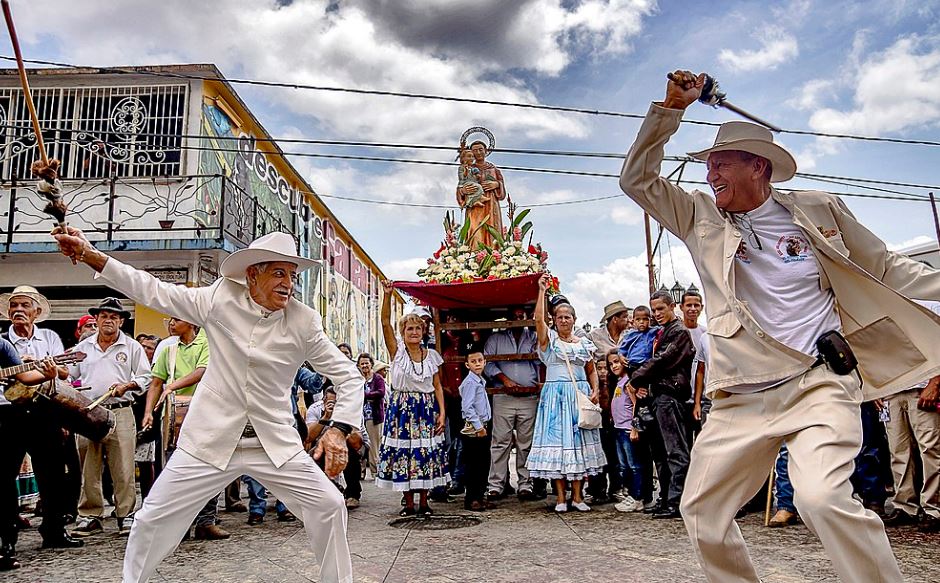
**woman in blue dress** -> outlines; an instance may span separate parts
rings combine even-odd
[[[546,366],[546,379],[541,392],[531,450],[526,464],[532,477],[553,480],[557,497],[556,512],[567,512],[567,484],[571,483],[572,507],[581,512],[591,511],[582,496],[584,478],[601,473],[606,462],[598,430],[581,429],[578,425],[577,390],[588,396],[596,404],[599,398],[598,379],[592,356],[597,347],[587,338],[579,338],[573,333],[576,317],[574,308],[568,303],[561,303],[555,307],[552,314],[557,331],[549,329],[545,315],[546,292],[550,278],[544,274],[539,281],[539,293],[535,313],[539,357]]]

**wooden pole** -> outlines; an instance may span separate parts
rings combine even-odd
[[[937,236],[938,246],[940,246],[940,217],[938,217],[938,213],[936,205],[934,193],[930,191],[929,196],[934,220],[935,228],[935,232]],[[940,251],[940,247],[938,247],[938,251]]]
[[[764,521],[764,525],[765,527],[769,526],[771,515],[770,517],[773,495],[773,488],[775,480],[775,467],[772,467],[769,476],[767,492],[767,498]]]
[[[647,267],[648,272],[649,288],[650,295],[656,291],[653,258],[653,254],[651,234],[650,217],[648,213],[644,212],[644,222],[646,245]]]
[[[17,64],[21,84],[25,101],[30,114],[33,127],[36,136],[39,153],[44,164],[48,165],[49,161],[45,148],[37,113],[32,97],[24,64],[11,12],[10,5],[8,0],[0,0]]]

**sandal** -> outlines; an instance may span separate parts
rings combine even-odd
[[[415,508],[413,507],[405,507],[399,512],[399,516],[403,517],[412,516],[416,514]]]
[[[417,511],[417,515],[424,517],[429,517],[433,515],[433,511],[430,506],[420,506]]]

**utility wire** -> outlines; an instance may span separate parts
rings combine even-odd
[[[264,143],[290,143],[334,147],[353,147],[416,150],[433,150],[454,152],[456,148],[452,146],[398,143],[365,142],[338,140],[320,140],[301,138],[262,138],[251,137],[250,141]],[[940,185],[935,185],[797,172],[794,176],[809,180],[839,184],[846,182],[865,184],[872,184],[929,190],[940,190]],[[528,149],[500,149],[493,150],[503,154],[526,155],[536,155],[552,157],[576,157],[611,159],[623,160],[624,153]],[[244,141],[250,138],[234,136],[213,136],[194,134],[140,132],[134,134],[135,137],[227,141]],[[234,149],[208,148],[186,144],[165,144],[160,146],[191,150],[205,150],[214,149],[218,151],[305,156],[313,157],[313,153],[295,152],[274,152],[266,150],[238,148]],[[687,156],[664,156],[664,162],[689,162],[701,165],[703,161]],[[42,127],[43,132],[53,132],[72,133],[80,130],[65,128]],[[0,124],[0,128],[11,129],[31,129],[30,125],[16,124]],[[441,165],[456,165],[456,163],[440,162]],[[66,140],[51,140],[61,144]],[[327,157],[324,153],[316,156]],[[374,160],[371,156],[365,160]]]
[[[646,115],[640,114],[595,109],[491,100],[420,93],[401,92],[269,81],[253,79],[221,78],[205,75],[140,70],[118,67],[85,66],[53,61],[29,59],[23,62],[63,68],[91,69],[99,73],[111,73],[133,75],[138,75],[206,81],[217,81],[235,84],[357,94],[479,104],[559,112],[634,119],[644,119]],[[852,134],[818,132],[807,130],[792,130],[782,129],[781,133],[819,137],[912,145],[940,146],[940,141],[893,138]],[[720,126],[721,122],[710,122],[701,120],[683,119],[682,123],[715,127]],[[15,61],[15,57],[0,55],[0,60]]]

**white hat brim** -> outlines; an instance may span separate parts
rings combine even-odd
[[[2,320],[9,320],[9,304],[11,299],[16,296],[21,296],[30,297],[38,304],[41,311],[34,323],[42,322],[48,319],[51,314],[51,306],[47,298],[41,294],[36,294],[29,292],[12,293],[8,293],[0,294],[0,306],[3,306]]]
[[[768,159],[772,165],[772,175],[770,181],[774,183],[784,182],[791,179],[796,174],[797,166],[796,161],[788,151],[775,143],[756,139],[740,139],[714,145],[710,148],[696,152],[689,152],[688,155],[698,160],[707,161],[709,153],[723,151],[744,151]]]
[[[241,284],[246,284],[246,271],[249,266],[267,262],[288,262],[297,265],[299,272],[304,271],[321,263],[321,261],[302,257],[295,255],[288,255],[269,250],[256,248],[246,248],[235,252],[226,258],[220,266],[220,275],[226,278]]]

